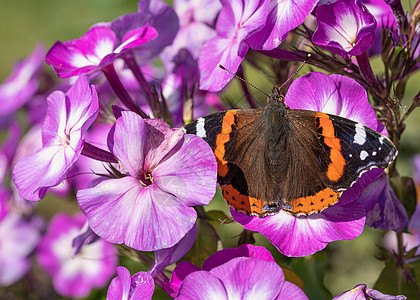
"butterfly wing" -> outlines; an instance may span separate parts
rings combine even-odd
[[[267,187],[263,153],[264,143],[264,123],[262,117],[263,109],[241,109],[239,110],[231,110],[210,115],[199,119],[189,124],[185,128],[187,133],[199,135],[206,140],[214,151],[218,165],[218,182],[222,190],[223,195],[228,204],[238,211],[242,211],[248,214],[261,216],[274,213],[278,211],[280,207],[278,201],[275,201],[274,191]]]
[[[276,127],[265,118],[266,110],[257,109],[231,110],[210,115],[199,119],[185,127],[187,133],[196,134],[205,139],[214,151],[218,165],[218,178],[225,200],[235,209],[252,215],[263,216],[275,213],[281,208],[295,215],[308,215],[315,212],[319,212],[337,202],[342,192],[349,187],[365,172],[375,167],[385,168],[396,158],[397,150],[390,140],[369,128],[348,119],[313,111],[281,109],[281,125]]]
[[[288,205],[283,208],[295,215],[308,214],[321,211],[325,208],[337,202],[342,192],[352,186],[363,173],[373,168],[386,168],[395,158],[397,154],[396,148],[388,138],[373,130],[363,125],[348,119],[319,112],[299,110],[288,110],[285,116],[288,124],[286,141],[289,151],[295,151],[296,155],[287,165],[287,176],[279,175],[282,180],[280,188],[282,198]]]

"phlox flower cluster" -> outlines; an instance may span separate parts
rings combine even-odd
[[[232,108],[259,108],[263,102],[256,99],[241,81],[241,100],[226,97],[234,75],[264,74],[282,87],[286,109],[315,111],[346,118],[359,123],[354,129],[364,142],[363,125],[388,137],[398,149],[407,118],[420,103],[420,92],[407,109],[400,109],[408,79],[419,65],[419,33],[420,7],[416,5],[410,15],[403,11],[400,1],[173,0],[173,7],[160,0],[138,0],[137,11],[87,28],[85,35],[69,41],[56,41],[48,51],[38,44],[32,54],[14,67],[12,74],[0,85],[0,130],[6,133],[0,148],[0,286],[8,288],[0,297],[19,293],[19,281],[33,280],[37,271],[31,269],[31,262],[40,268],[54,290],[40,284],[37,296],[41,298],[53,293],[69,298],[98,297],[110,299],[152,299],[155,288],[175,299],[312,299],[311,288],[317,287],[319,295],[332,299],[334,295],[323,284],[321,267],[315,277],[306,275],[315,270],[301,271],[306,258],[316,260],[317,255],[333,241],[352,240],[361,235],[366,225],[386,232],[383,249],[387,267],[392,264],[410,288],[380,291],[363,283],[351,283],[333,299],[406,299],[405,292],[420,291],[411,263],[419,263],[420,208],[409,201],[415,190],[413,181],[400,176],[394,162],[387,170],[374,168],[362,173],[342,193],[338,202],[317,213],[295,216],[285,209],[264,217],[246,214],[224,203],[222,208],[214,208],[213,203],[222,202],[217,183],[221,176],[217,160],[228,142],[219,131],[230,130],[223,121],[208,128],[201,117]],[[234,248],[225,247],[237,238],[224,230],[232,221],[240,225],[240,237]],[[370,57],[380,55],[383,64],[384,74],[375,74],[370,64]],[[199,117],[197,135],[187,134],[184,126]],[[299,62],[304,61],[310,66],[292,81]],[[214,136],[223,149],[210,145],[202,137]],[[254,247],[255,237],[263,235],[268,241]],[[53,71],[58,80],[45,80]],[[420,170],[420,160],[415,158],[415,171]],[[50,199],[70,206],[52,205]],[[307,282],[319,275],[317,285]],[[416,173],[414,182],[420,184],[419,172]],[[45,201],[48,213],[38,204]],[[308,183],[301,177],[297,186]],[[249,153],[249,159],[262,153]],[[388,287],[379,280],[376,286]],[[16,116],[26,114],[23,122]]]

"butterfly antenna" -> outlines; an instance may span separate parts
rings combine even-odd
[[[257,87],[244,79],[227,69],[223,66],[220,64],[218,64],[218,67],[234,76],[235,77],[249,85],[262,93],[268,97],[270,96],[262,90]]]
[[[311,56],[310,52],[307,56],[307,58],[303,61],[292,75],[277,89],[280,91],[291,81],[293,80],[293,79],[299,72],[307,62],[310,58]],[[283,92],[282,94],[284,94]]]

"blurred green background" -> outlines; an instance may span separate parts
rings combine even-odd
[[[95,22],[110,21],[117,17],[137,10],[137,0],[91,0],[87,1],[79,0],[68,1],[60,0],[18,0],[14,1],[1,1],[0,8],[0,19],[3,23],[0,27],[0,35],[2,43],[0,50],[0,83],[4,80],[12,70],[16,60],[23,58],[30,54],[37,43],[41,42],[45,44],[47,50],[57,40],[64,41],[81,37]],[[326,250],[317,254],[317,261],[324,261],[326,275],[324,283],[334,296],[361,283],[366,283],[372,288],[384,265],[374,257],[377,255],[383,231],[367,228],[361,236],[352,241],[341,241],[330,243]],[[398,165],[399,171],[405,175],[411,175],[411,156],[420,152],[420,111],[416,110],[407,121],[407,128],[402,139],[402,143]],[[223,224],[219,230],[225,247],[233,247],[237,245],[238,235],[241,230],[241,226],[237,224]],[[248,80],[265,90],[269,91],[273,83],[259,74],[248,69],[246,73]],[[409,105],[409,101],[418,91],[420,80],[420,74],[418,71],[409,82],[405,100],[402,106]],[[57,208],[57,200],[46,199],[40,202],[40,210],[48,211],[48,207],[54,205],[57,210],[75,211],[75,206],[61,203]],[[239,99],[244,97],[234,83],[229,93],[229,99]],[[222,209],[227,210],[227,204],[219,199],[211,203],[210,209]],[[261,236],[257,234],[257,242],[268,246],[273,253],[277,251]],[[379,59],[374,59],[373,64],[376,71],[381,73],[381,64]],[[251,93],[263,103],[266,97],[251,89]],[[302,277],[316,279],[312,273],[315,269],[308,269],[306,275],[298,274]],[[309,265],[316,260],[310,257],[299,259]],[[153,299],[167,299],[160,291]],[[308,294],[311,299],[323,299],[314,291],[314,295]],[[285,260],[279,256],[275,254],[278,259]],[[289,263],[286,259],[285,264]]]

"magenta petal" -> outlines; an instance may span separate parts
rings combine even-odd
[[[259,31],[246,40],[252,49],[257,50],[271,50],[279,46],[281,42],[285,39],[289,31],[301,25],[314,8],[318,2],[317,0],[292,0],[285,1],[271,1],[265,26]]]
[[[131,283],[131,279],[130,272],[124,267],[120,266],[116,268],[117,277],[114,278],[111,282],[108,289],[107,296],[107,300],[122,300],[129,299],[129,295]]]
[[[44,197],[46,192],[46,188],[58,185],[62,181],[69,166],[66,162],[68,161],[72,161],[80,155],[70,151],[64,151],[58,146],[49,147],[43,148],[34,154],[26,157],[16,163],[13,170],[13,180],[18,189],[19,196],[27,200],[33,201],[37,201]],[[42,173],[42,177],[38,175]]]
[[[273,245],[282,253],[285,255],[294,257],[310,255],[325,248],[327,244],[314,238],[310,227],[305,217],[295,217],[281,210],[277,215],[263,218],[248,216],[240,212],[235,212],[232,208],[231,211],[234,220],[243,225],[246,229],[259,232],[268,238]]]
[[[157,31],[152,27],[150,26],[143,26],[145,27],[138,28],[130,31],[125,34],[123,38],[122,43],[122,44],[113,52],[118,53],[126,49],[129,49],[134,48],[143,44],[151,40],[154,40],[158,35]]]
[[[206,260],[203,264],[203,269],[208,271],[229,261],[234,258],[239,257],[247,257],[269,261],[274,261],[273,257],[269,251],[263,247],[250,245],[251,244],[245,244],[235,248],[229,248],[221,250],[215,253]]]
[[[146,124],[143,119],[133,112],[123,111],[122,113],[122,117],[118,119],[115,124],[115,130],[111,130],[110,133],[113,144],[109,145],[110,149],[116,157],[122,164],[131,176],[136,177],[140,176],[144,161],[144,142],[146,134]]]
[[[178,147],[185,143],[184,140],[184,135],[185,135],[183,130],[172,130],[166,123],[159,119],[151,119],[146,121],[147,127],[147,137],[145,141],[145,150],[146,155],[143,168],[150,171],[155,170],[162,161],[165,160],[178,151]]]
[[[116,268],[117,277],[113,279],[109,287],[107,294],[107,300],[132,300],[141,299],[147,300],[151,299],[154,291],[154,285],[153,278],[146,272],[141,272],[137,273],[130,277],[130,272],[124,267],[120,267],[122,266]]]
[[[85,76],[80,76],[75,83],[65,95],[59,91],[54,92],[47,98],[48,104],[47,115],[44,121],[42,130],[43,148],[36,153],[23,159],[16,164],[13,173],[13,178],[21,196],[22,197],[29,200],[39,200],[46,194],[46,188],[58,185],[63,179],[68,169],[73,165],[80,155],[82,149],[84,134],[88,128],[96,118],[98,111],[98,99],[94,87],[90,87]],[[42,173],[44,176],[37,176]]]
[[[79,39],[67,41],[63,43],[59,42],[55,43],[46,56],[46,62],[51,65],[60,78],[66,78],[86,73],[91,71],[100,64],[102,59],[107,55],[113,53],[115,46],[116,38],[114,33],[111,29],[104,27],[93,27],[84,36]]]
[[[131,279],[131,288],[134,289],[132,294],[131,299],[135,300],[137,299],[146,300],[151,300],[154,292],[154,282],[152,277],[149,273],[145,272],[140,272],[135,274],[134,274]]]
[[[337,240],[344,240],[353,239],[360,235],[363,231],[365,223],[365,212],[363,206],[355,200],[349,204],[343,205],[339,203],[328,208],[318,215],[314,214],[307,217],[307,221],[310,227],[314,239],[324,242],[329,242]]]
[[[124,242],[129,226],[136,226],[130,223],[138,194],[143,189],[138,181],[131,177],[125,177],[120,179],[116,179],[106,180],[100,183],[95,187],[78,191],[77,195],[77,199],[80,207],[88,219],[89,225],[95,233],[109,242],[119,244]],[[137,220],[133,220],[135,223]]]
[[[230,39],[216,37],[205,42],[201,49],[198,62],[200,71],[200,89],[212,91],[216,92],[220,90],[232,79],[233,75],[232,75],[218,67],[219,63],[227,69],[235,73],[243,59],[249,47],[247,44],[239,41],[233,41]]]
[[[178,294],[181,285],[186,276],[187,276],[193,272],[199,271],[201,269],[187,261],[183,261],[178,264],[172,273],[172,276],[170,281],[164,283],[164,288],[167,293],[173,298],[175,298]]]
[[[366,90],[354,80],[340,75],[327,75],[323,73],[316,72],[312,72],[295,80],[291,85],[285,97],[285,102],[291,109],[300,109],[317,111],[336,115],[353,120],[371,128],[376,131],[378,126],[375,112],[370,104],[368,100]]]
[[[286,299],[305,300],[309,298],[305,295],[305,294],[299,287],[292,283],[287,281],[285,281],[279,294],[276,299],[279,300]]]
[[[101,240],[83,247],[80,253],[76,255],[71,247],[73,240],[77,235],[85,222],[85,218],[82,214],[78,214],[72,217],[64,214],[57,214],[51,221],[49,225],[48,231],[42,239],[38,249],[38,260],[40,264],[52,278],[54,287],[58,293],[65,296],[74,298],[87,297],[93,288],[101,288],[105,286],[114,272],[117,262],[116,248],[112,245]]]
[[[267,261],[243,257],[235,258],[224,264],[211,270],[210,273],[216,276],[222,281],[227,293],[229,299],[242,299],[246,298],[253,299],[275,299],[283,285],[284,281],[284,276],[280,267],[273,261]],[[195,272],[187,277],[184,282],[188,279],[189,276],[193,276],[198,272]],[[180,294],[182,292],[183,286],[181,286]]]
[[[362,233],[365,221],[363,206],[354,201],[344,206],[335,205],[325,210],[319,214],[314,214],[307,217],[303,216],[295,217],[281,210],[277,215],[262,218],[252,217],[236,212],[231,208],[231,212],[234,219],[248,229],[259,232],[265,236],[278,248],[280,252],[288,256],[305,256],[310,255],[325,248],[328,242],[345,239],[353,239]]]
[[[186,277],[183,283],[180,288],[179,293],[176,299],[183,300],[197,299],[208,300],[220,299],[221,300],[225,299],[228,300],[229,298],[222,282],[215,276],[208,272],[204,271],[198,271],[193,273]]]
[[[2,83],[0,85],[0,115],[2,118],[7,115],[12,113],[18,109],[34,96],[39,87],[39,80],[36,76],[41,68],[45,51],[44,47],[41,45],[37,45],[31,55],[23,61],[18,63],[15,67],[12,74]]]
[[[99,109],[98,96],[94,87],[89,85],[86,77],[82,75],[78,78],[74,84],[69,90],[66,95],[59,91],[52,92],[47,99],[48,105],[47,114],[42,127],[42,138],[44,147],[53,145],[62,146],[70,145],[74,151],[77,151],[76,145],[81,142],[82,137],[86,131],[97,117]]]
[[[376,20],[363,5],[358,6],[353,0],[343,0],[318,6],[316,13],[318,26],[312,38],[313,43],[336,54],[340,55],[347,59],[352,55],[359,55],[365,52],[372,46],[375,36]]]
[[[183,204],[188,206],[199,205],[208,205],[216,191],[217,171],[217,165],[212,151],[208,144],[202,139],[193,135],[185,135],[184,140],[178,151],[168,158],[167,157],[157,166],[153,172],[153,176],[155,179],[155,183],[160,189],[177,197]]]
[[[1,245],[0,250],[0,287],[8,286],[14,283],[24,276],[31,264],[28,258],[29,254],[36,248],[40,237],[40,229],[37,225],[38,220],[33,219],[29,222],[24,220],[21,216],[14,213],[9,213],[0,220],[0,241]]]
[[[402,203],[396,196],[385,173],[381,175],[366,188],[358,200],[364,207],[366,211],[366,222],[369,226],[385,230],[392,230],[400,233],[408,224],[408,218],[407,213]]]
[[[194,209],[180,205],[175,197],[160,190],[152,185],[145,188],[135,178],[129,177],[107,180],[90,189],[85,189],[78,192],[77,197],[80,207],[87,217],[91,228],[99,236],[112,243],[123,243],[140,251],[152,251],[173,246],[192,228],[196,219],[196,213]]]

